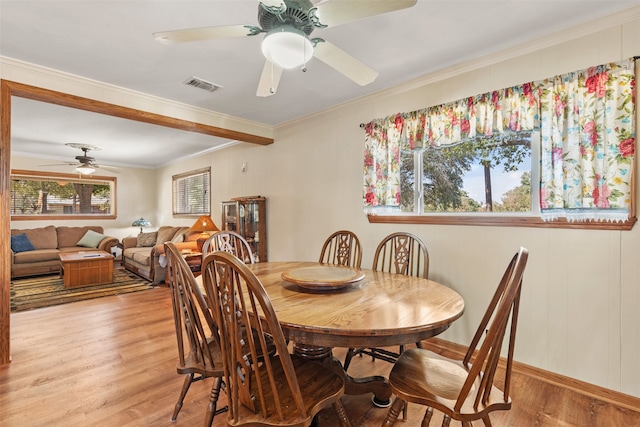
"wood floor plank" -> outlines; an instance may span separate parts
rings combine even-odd
[[[170,417],[182,383],[182,377],[175,372],[177,354],[169,290],[164,287],[134,293],[108,297],[11,314],[12,363],[0,368],[0,427],[75,426],[202,426],[211,380],[193,383],[177,421],[172,424]],[[629,396],[615,403],[620,394],[612,392],[610,398],[599,398],[592,393],[581,393],[579,382],[569,381],[567,387],[563,387],[561,378],[552,381],[539,378],[525,369],[514,374],[512,411],[492,414],[493,426],[590,427],[640,426],[640,400]],[[353,426],[380,426],[387,411],[372,406],[369,395],[344,397],[344,406]],[[350,375],[361,376],[376,374],[387,375],[392,366],[388,363],[364,357],[355,357],[349,369]],[[396,424],[405,427],[419,427],[425,408],[409,404],[408,421]],[[320,427],[332,427],[338,424],[332,409],[326,409],[319,416]],[[225,414],[215,418],[214,427],[224,427]],[[335,354],[339,359],[344,359],[345,349],[336,349]],[[431,425],[440,425],[441,415],[436,414]],[[226,397],[222,392],[220,405],[226,405]]]

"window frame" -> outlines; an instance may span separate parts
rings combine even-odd
[[[202,215],[211,215],[211,167],[207,167],[187,172],[174,175],[172,175],[172,215],[175,217],[198,217]],[[202,211],[196,212],[185,212],[179,211],[177,196],[178,195],[177,186],[179,181],[196,177],[202,175],[206,176],[208,186],[206,189],[203,187],[204,192],[201,195],[203,201],[206,201],[206,206],[202,206]]]
[[[11,169],[10,180],[21,178],[35,180],[42,179],[51,180],[54,178],[59,181],[61,180],[70,182],[91,183],[95,183],[95,181],[103,181],[109,183],[111,189],[110,196],[110,213],[106,214],[94,213],[96,214],[88,214],[84,213],[78,214],[62,214],[64,215],[54,214],[11,215],[11,221],[38,220],[68,220],[91,219],[117,219],[117,178],[112,176],[88,175],[84,175],[65,173]]]
[[[540,217],[538,205],[539,201],[538,190],[532,187],[532,211],[519,213],[511,212],[483,212],[479,213],[471,212],[439,213],[418,212],[388,213],[380,212],[367,214],[368,223],[392,224],[456,225],[477,226],[523,227],[538,228],[574,229],[613,230],[631,230],[637,220],[635,210],[635,196],[632,201],[629,221],[621,222],[591,221],[567,221],[564,217],[554,221],[545,221]],[[531,154],[531,166],[532,182],[536,182],[539,178],[539,172],[534,166],[539,163],[539,132],[533,132],[531,138],[532,149]]]
[[[392,224],[409,224],[487,226],[518,227],[572,229],[611,230],[631,230],[637,220],[635,215],[624,222],[586,221],[568,221],[564,218],[553,221],[547,221],[531,216],[517,216],[513,214],[494,216],[489,216],[474,214],[458,214],[443,215],[437,214],[432,215],[426,214],[419,215],[415,214],[392,215],[380,214],[367,214],[369,223]]]

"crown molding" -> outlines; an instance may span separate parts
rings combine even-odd
[[[178,102],[94,80],[0,55],[0,75],[2,79],[33,86],[130,108],[211,126],[272,138],[274,131],[273,126],[228,115],[183,103]]]

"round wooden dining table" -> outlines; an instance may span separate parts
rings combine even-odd
[[[462,315],[464,310],[464,299],[455,291],[434,281],[421,278],[364,269],[346,269],[342,275],[346,278],[342,284],[327,278],[321,273],[325,270],[333,274],[338,267],[314,262],[265,262],[248,265],[265,287],[285,335],[293,344],[294,352],[300,356],[324,361],[345,378],[347,394],[374,393],[374,403],[382,407],[388,404],[391,394],[386,378],[379,376],[360,378],[350,377],[330,352],[333,347],[371,348],[413,343],[440,334]],[[317,273],[318,277],[316,282],[312,275]],[[303,278],[296,280],[297,274]]]

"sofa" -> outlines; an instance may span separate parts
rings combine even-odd
[[[124,268],[154,283],[162,283],[165,281],[166,267],[166,259],[164,256],[164,242],[173,242],[181,250],[197,252],[197,239],[201,233],[197,232],[193,233],[189,231],[191,227],[160,226],[156,232],[141,233],[137,236],[127,237],[122,240],[122,260]]]
[[[62,252],[101,251],[112,253],[112,248],[116,247],[119,242],[117,238],[104,235],[103,226],[86,226],[80,227],[58,226],[51,226],[29,229],[11,229],[11,278],[58,273],[60,272],[60,261],[58,254]]]

